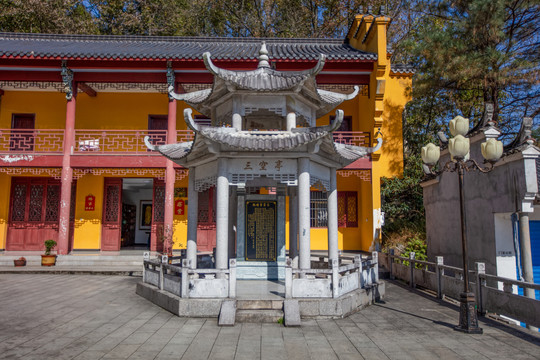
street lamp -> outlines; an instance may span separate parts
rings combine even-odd
[[[468,333],[482,333],[482,329],[478,327],[478,321],[475,303],[475,294],[469,290],[469,283],[466,226],[466,220],[463,185],[463,177],[464,171],[478,170],[483,173],[490,172],[493,168],[494,163],[499,160],[502,155],[503,149],[503,143],[492,138],[481,144],[481,150],[482,154],[489,166],[483,167],[469,157],[470,144],[469,139],[465,137],[469,128],[469,120],[459,116],[450,121],[449,125],[450,131],[454,137],[448,140],[448,149],[452,158],[437,171],[433,170],[433,166],[438,163],[440,156],[440,148],[431,143],[422,148],[421,154],[423,163],[427,166],[426,174],[438,175],[443,172],[457,172],[459,181],[460,210],[461,226],[463,273],[463,291],[460,295],[460,317],[459,324],[453,329]]]

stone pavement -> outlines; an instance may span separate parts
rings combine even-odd
[[[333,320],[303,321],[300,328],[286,328],[278,324],[238,324],[233,327],[217,327],[217,319],[179,318],[154,305],[135,294],[135,285],[141,278],[134,277],[91,275],[0,274],[0,359],[208,359],[432,359],[436,358],[449,359],[523,359],[540,358],[540,337],[527,331],[504,325],[488,319],[481,319],[484,335],[469,335],[456,332],[452,329],[458,318],[457,307],[389,282],[385,302],[368,307],[345,319]]]

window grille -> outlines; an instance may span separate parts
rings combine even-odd
[[[310,191],[310,223],[312,228],[316,228],[327,227],[328,225],[327,197],[327,192],[319,191]]]
[[[357,192],[351,191],[345,191],[341,192],[338,192],[338,227],[358,227],[357,204]]]

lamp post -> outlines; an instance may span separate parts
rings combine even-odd
[[[469,154],[470,144],[469,139],[463,136],[467,134],[469,126],[469,120],[459,116],[450,121],[449,127],[451,132],[454,137],[448,140],[448,149],[451,156],[451,160],[447,162],[437,171],[433,170],[433,166],[438,163],[440,156],[440,148],[432,143],[422,148],[422,161],[427,167],[426,174],[438,175],[443,172],[457,172],[459,185],[460,216],[463,271],[463,291],[460,295],[460,316],[459,323],[454,329],[458,331],[477,334],[482,333],[482,329],[478,327],[478,321],[476,309],[475,294],[469,288],[468,257],[466,214],[464,196],[463,180],[465,171],[477,170],[483,173],[490,172],[493,168],[494,163],[502,156],[503,148],[503,143],[492,138],[481,144],[481,150],[482,154],[489,166],[483,167],[474,160],[469,159]]]

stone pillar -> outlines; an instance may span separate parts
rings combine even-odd
[[[189,168],[188,189],[188,204],[187,208],[188,213],[187,234],[187,241],[186,258],[193,269],[197,267],[197,236],[198,214],[198,193],[195,187],[195,180],[196,172],[195,168]]]
[[[287,131],[291,131],[292,129],[296,128],[296,113],[292,112],[291,112],[287,114],[286,121],[286,127]]]
[[[174,208],[174,197],[175,171],[171,160],[167,159],[166,162],[165,187],[165,195],[164,228],[165,241],[163,250],[166,252],[172,252]],[[176,143],[176,100],[170,98],[168,106],[168,121],[167,144],[172,144]]]
[[[236,191],[237,197],[237,219],[236,224],[237,228],[236,237],[236,255],[237,261],[245,261],[245,199],[246,191],[245,186],[238,186]]]
[[[310,166],[310,158],[300,158],[298,161],[298,212],[299,234],[299,268],[305,270],[310,269],[310,172],[309,174]]]
[[[298,210],[297,189],[295,188],[289,187],[289,256],[292,261],[292,268],[298,268]]]
[[[328,208],[328,219],[327,217],[328,225],[328,253],[329,259],[328,263],[331,264],[333,259],[339,260],[338,257],[338,204],[337,181],[336,168],[330,168],[330,187],[328,190],[328,200],[327,204]]]
[[[528,213],[524,212],[519,212],[519,228],[522,270],[524,281],[532,283],[534,282],[533,273],[532,259],[530,237],[529,222],[529,218]],[[534,289],[524,289],[524,296],[535,299],[535,293]]]
[[[235,258],[236,248],[236,235],[235,228],[237,220],[237,213],[236,209],[237,205],[236,196],[236,187],[232,187],[230,192],[229,205],[229,223],[228,228],[229,226],[228,251],[228,255],[229,259]]]
[[[229,233],[228,228],[229,223],[228,219],[229,205],[229,183],[227,175],[227,159],[221,157],[218,161],[217,193],[216,210],[216,260],[215,258],[216,269],[228,269],[228,237]]]
[[[60,213],[59,211],[59,232],[57,246],[57,252],[60,256],[68,254],[69,248],[69,232],[71,193],[73,169],[71,167],[71,155],[75,142],[75,122],[76,108],[77,86],[73,82],[72,89],[72,97],[67,101],[66,110],[66,114],[63,155],[61,177]]]

